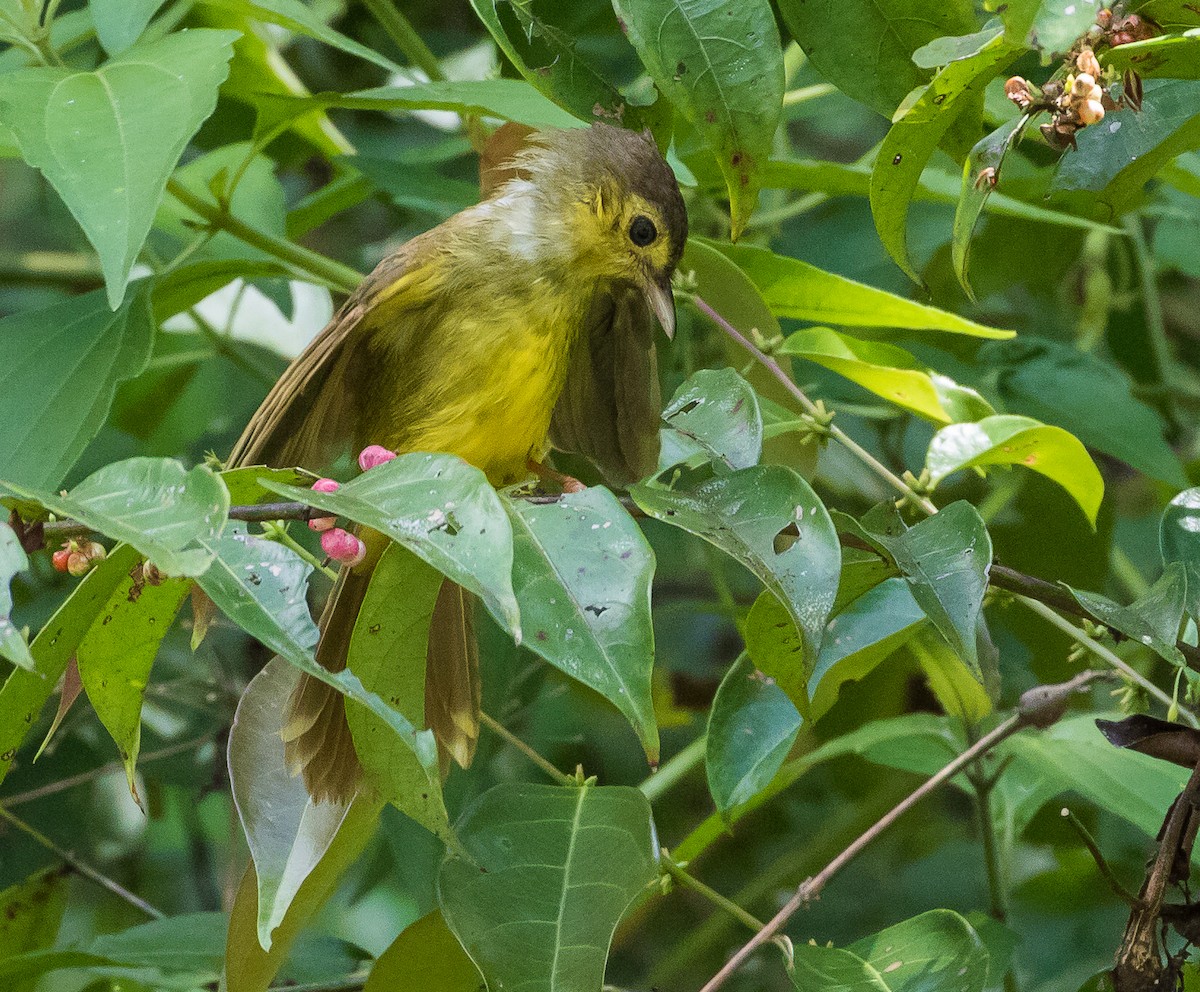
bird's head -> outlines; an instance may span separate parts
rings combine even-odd
[[[544,247],[566,259],[582,278],[599,282],[630,283],[640,290],[668,336],[674,333],[675,313],[670,280],[684,249],[688,226],[686,210],[675,176],[649,135],[598,123],[588,128],[536,132],[515,163],[527,182],[539,202],[538,215],[555,217],[555,223],[542,226],[550,235]]]

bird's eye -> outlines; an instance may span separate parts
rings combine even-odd
[[[658,235],[655,225],[649,218],[643,215],[637,215],[631,223],[629,230],[629,237],[634,244],[639,247],[645,247],[654,242]]]

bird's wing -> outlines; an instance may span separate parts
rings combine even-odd
[[[431,255],[424,235],[408,243],[382,261],[350,297],[326,327],[286,369],[250,421],[227,460],[227,467],[256,464],[326,468],[347,448],[360,445],[365,431],[364,412],[372,379],[369,356],[361,346],[365,334],[385,312],[390,334],[400,341],[408,331],[402,318],[406,297],[422,300],[428,287]]]
[[[582,338],[573,350],[566,382],[553,413],[550,440],[558,449],[582,454],[593,461],[611,483],[624,485],[651,475],[658,463],[661,402],[653,335],[655,326],[641,293],[632,287],[619,287],[610,293],[601,293],[592,301]]]

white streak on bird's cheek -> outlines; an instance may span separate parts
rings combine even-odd
[[[487,207],[486,214],[491,221],[495,239],[501,242],[508,251],[526,261],[535,262],[544,256],[550,243],[545,230],[546,211],[538,211],[538,197],[534,184],[523,180],[514,180],[507,183],[504,194],[481,206]]]

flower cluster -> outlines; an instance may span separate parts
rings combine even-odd
[[[75,577],[81,577],[87,573],[106,557],[106,550],[99,542],[70,540],[52,555],[52,564],[56,571],[67,573]]]
[[[352,567],[364,561],[366,550],[363,541],[355,535],[337,526],[337,517],[325,516],[311,519],[307,525],[314,531],[321,533],[320,541],[323,552],[333,561]],[[360,452],[358,462],[360,469],[365,472],[396,458],[397,453],[379,445],[370,445]],[[337,481],[327,478],[317,479],[311,488],[318,492],[334,492],[341,486]]]

